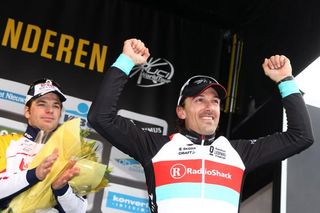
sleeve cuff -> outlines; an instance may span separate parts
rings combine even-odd
[[[69,185],[67,184],[62,188],[57,190],[53,190],[54,195],[57,196],[61,196],[65,194],[69,188]]]
[[[129,75],[130,71],[131,71],[135,64],[134,63],[129,57],[124,54],[120,54],[120,55],[117,59],[113,64],[112,66],[116,67],[123,71],[126,75]]]
[[[295,81],[293,80],[287,80],[289,81],[284,81],[279,84],[278,83],[278,87],[280,91],[281,97],[284,98],[294,93],[300,93],[299,89]]]
[[[28,169],[26,176],[26,178],[29,184],[32,185],[36,184],[37,183],[41,181],[37,178],[36,173],[36,168],[33,169],[29,170]]]

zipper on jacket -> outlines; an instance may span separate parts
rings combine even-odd
[[[205,187],[204,189],[205,183],[205,161],[203,157],[202,158],[202,163],[201,168],[202,166],[201,170],[202,168],[202,175],[201,190],[201,199],[204,199]],[[205,136],[203,135],[201,135],[201,150],[203,150],[205,140]]]

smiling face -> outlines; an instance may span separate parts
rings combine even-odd
[[[214,134],[217,128],[219,122],[220,114],[220,99],[216,91],[211,87],[204,91],[200,94],[194,97],[187,97],[184,102],[184,106],[177,106],[176,110],[178,118],[185,120],[185,128],[196,132],[202,135],[209,135]]]
[[[54,93],[48,93],[32,101],[30,106],[26,106],[24,114],[28,121],[28,124],[32,126],[40,129],[46,131],[44,132],[49,132],[57,128],[61,114],[62,106],[61,102],[58,96]]]

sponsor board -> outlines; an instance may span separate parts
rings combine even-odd
[[[0,110],[11,112],[17,114],[23,115],[25,97],[28,89],[27,85],[8,80],[0,78],[0,86],[1,84],[0,91]]]
[[[118,213],[122,212],[141,213],[150,213],[149,206],[148,196],[146,190],[143,190],[112,183],[110,183],[109,187],[105,188],[101,208],[102,213]]]
[[[24,132],[26,128],[26,124],[24,123],[19,122],[4,118],[1,118],[0,116],[0,135],[8,134],[13,133],[22,133]]]
[[[152,132],[160,134],[165,135],[167,134],[168,126],[167,122],[165,120],[158,118],[130,111],[122,109],[121,109],[118,111],[118,115],[129,119],[136,125],[142,129],[146,131]]]
[[[145,177],[144,173],[143,168],[140,163],[133,159],[133,158],[114,147],[112,147],[110,155],[109,165],[112,169],[112,175],[115,176],[137,181],[145,182]],[[118,111],[118,115],[120,115],[129,119],[136,125],[142,129],[148,131],[164,135],[167,131],[168,126],[166,121],[161,119],[125,110],[122,109]]]
[[[132,158],[128,155],[122,152],[115,147],[113,146],[111,149],[109,164],[109,166],[112,170],[112,175],[115,176],[124,178],[137,181],[145,182],[145,177],[143,168],[140,163]]]
[[[90,129],[90,131],[95,131],[90,126],[87,119],[88,112],[92,102],[81,99],[69,96],[67,96],[67,100],[64,104],[64,112],[62,113],[61,120],[59,121],[63,122],[74,118],[80,118],[81,122],[80,123],[81,128],[86,129]]]

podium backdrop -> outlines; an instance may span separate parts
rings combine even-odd
[[[133,72],[120,100],[119,113],[131,119],[142,128],[161,134],[168,134],[175,129],[175,108],[180,88],[183,82],[195,74],[201,74],[215,76],[219,81],[220,57],[224,32],[211,27],[204,23],[181,18],[173,14],[151,8],[146,8],[129,1],[119,0],[100,0],[84,1],[72,0],[22,1],[12,0],[1,4],[0,11],[0,132],[23,132],[26,126],[23,114],[24,98],[30,83],[39,78],[47,77],[56,80],[61,86],[68,99],[64,106],[64,112],[60,122],[76,117],[80,117],[82,128],[90,128],[87,122],[86,116],[91,103],[98,89],[104,73],[121,52],[124,40],[130,38],[138,38],[144,41],[149,48],[151,56],[146,67],[137,67]],[[97,140],[101,149],[101,160],[113,168],[110,187],[99,193],[89,196],[89,203],[88,212],[148,212],[148,205],[142,168],[135,160],[117,150],[92,130],[91,138]]]
[[[320,87],[318,81],[320,76],[319,72],[320,64],[320,58],[318,58],[296,77],[299,87],[303,92],[305,101],[307,105],[312,123],[315,142],[312,146],[300,154],[292,157],[282,163],[281,202],[281,213],[299,213],[303,212],[314,213],[318,213],[320,208],[320,174],[319,170],[320,154],[320,134],[319,130],[320,122],[320,102],[319,91]]]

